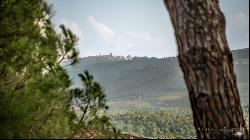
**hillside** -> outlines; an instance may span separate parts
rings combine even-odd
[[[104,87],[110,107],[109,113],[115,126],[123,132],[139,135],[141,137],[166,138],[195,138],[195,135],[192,120],[189,100],[182,73],[181,71],[176,57],[160,58],[162,59],[143,57],[126,57],[107,55],[105,56],[95,56],[82,58],[78,64],[72,67],[68,67],[67,69],[73,81],[73,86],[80,86],[81,83],[77,75],[85,70],[87,70],[94,75],[95,79]],[[234,66],[241,98],[241,103],[243,107],[245,118],[249,118],[249,59],[248,48],[244,49],[232,51],[234,60]],[[188,121],[181,119],[183,116],[189,117]],[[160,118],[164,116],[169,118]]]
[[[183,76],[181,71],[176,57],[172,57],[157,59],[159,58],[137,57],[123,57],[117,56],[108,55],[104,56],[96,56],[81,58],[79,63],[72,67],[67,68],[68,71],[73,81],[73,86],[81,86],[80,83],[81,83],[77,75],[85,70],[89,70],[93,74],[95,78],[104,88],[108,98],[110,99],[129,98],[145,98],[155,96],[159,94],[167,92],[180,91],[186,91],[185,82],[184,84]],[[234,67],[237,75],[237,81],[241,91],[244,92],[248,92],[249,86],[249,63],[237,63],[243,60],[247,62],[249,61],[249,48],[232,51],[235,63]]]
[[[249,48],[243,48],[245,49],[232,50],[233,55],[234,59],[238,59],[236,60],[241,59],[248,59],[249,57]]]

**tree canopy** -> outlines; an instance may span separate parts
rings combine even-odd
[[[68,103],[71,98],[69,92],[70,81],[67,74],[60,64],[63,60],[68,59],[73,63],[77,62],[77,58],[78,52],[74,47],[77,41],[77,37],[67,28],[61,25],[61,33],[56,32],[51,21],[52,13],[52,7],[43,0],[32,1],[24,0],[6,0],[0,2],[0,52],[0,112],[0,138],[65,138],[69,136],[70,131],[69,126],[71,117],[68,107]]]

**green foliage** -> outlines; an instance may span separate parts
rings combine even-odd
[[[65,71],[60,65],[63,60],[68,59],[75,63],[78,54],[74,46],[77,40],[71,31],[63,26],[62,30],[68,31],[63,34],[57,34],[54,30],[51,20],[52,14],[51,6],[49,6],[45,0],[38,0],[34,1],[24,0],[5,0],[0,2],[0,52],[0,111],[0,138],[67,138],[70,134],[70,126],[71,116],[69,112],[68,104],[71,97],[68,90],[70,83],[69,77]],[[63,54],[68,57],[64,58],[60,55]]]
[[[70,90],[73,97],[72,100],[72,109],[75,114],[75,119],[78,121],[75,123],[79,123],[83,127],[93,127],[98,130],[107,131],[112,131],[113,133],[114,138],[115,138],[119,135],[119,131],[116,130],[114,126],[110,123],[110,118],[105,114],[108,108],[110,108],[106,104],[106,98],[103,90],[101,86],[95,81],[94,80],[92,75],[90,75],[88,71],[85,71],[84,74],[78,74],[81,79],[83,83],[83,88],[78,88]],[[74,105],[80,109],[81,110],[76,110],[74,106]]]
[[[104,117],[98,118],[100,114],[101,113],[105,112],[108,108],[108,106],[106,104],[106,100],[105,95],[103,92],[103,90],[99,84],[95,81],[94,82],[93,76],[88,73],[88,71],[85,71],[84,74],[79,74],[79,76],[84,84],[84,87],[86,88],[80,89],[81,88],[72,89],[71,92],[73,96],[73,100],[76,105],[80,108],[81,112],[80,120],[79,121],[80,123],[84,123],[86,124],[95,122],[98,120],[105,123],[107,120],[108,122],[107,118]]]
[[[59,60],[59,64],[60,63],[64,60],[66,59],[70,61],[71,61],[71,65],[76,63],[77,61],[78,63],[78,54],[79,54],[77,50],[71,46],[75,46],[77,41],[78,41],[78,38],[70,31],[72,30],[67,29],[64,25],[60,25],[61,31],[62,29],[63,37],[60,38],[58,42],[59,46],[58,44],[60,51],[60,55],[58,55],[62,58]]]
[[[192,118],[191,111],[190,109],[183,109],[173,108],[155,112],[134,112],[118,114],[113,114],[111,117],[113,121],[114,125],[115,125],[120,129],[123,131],[128,132],[132,134],[135,133],[139,135],[139,136],[153,138],[164,138],[168,139],[177,138],[196,138],[195,131]],[[182,112],[185,111],[186,113]]]
[[[119,102],[118,102],[110,106],[110,116],[114,125],[119,129],[124,132],[128,132],[129,134],[133,134],[138,135],[142,137],[154,138],[167,139],[185,139],[189,138],[192,139],[196,138],[195,127],[194,129],[193,121],[192,112],[190,107],[164,107],[160,108],[152,106],[149,108],[148,106],[140,107],[144,104],[132,107],[131,102],[124,103],[123,101]],[[249,129],[249,117],[248,106],[243,106],[244,117],[247,124],[247,129]],[[118,112],[117,110],[123,110]]]

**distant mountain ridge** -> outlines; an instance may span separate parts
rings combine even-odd
[[[77,75],[85,70],[89,70],[90,73],[94,75],[95,80],[99,82],[104,88],[108,98],[111,99],[124,98],[128,98],[132,97],[137,98],[146,98],[149,96],[151,97],[158,94],[174,91],[186,91],[186,88],[182,73],[179,66],[177,58],[175,57],[158,58],[152,57],[151,58],[145,57],[130,57],[114,56],[110,55],[100,56],[93,56],[89,57],[81,58],[79,63],[74,66],[67,67],[67,70],[70,76],[73,81],[73,86],[81,86],[81,83]],[[250,93],[246,90],[250,88],[249,87],[249,48],[234,50],[232,52],[234,60],[235,65],[234,66],[237,77],[238,86],[243,93],[248,94]]]
[[[243,48],[245,49],[232,50],[233,55],[234,59],[249,59],[249,48]]]

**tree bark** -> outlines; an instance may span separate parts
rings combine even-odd
[[[245,123],[242,110],[235,76],[233,66],[232,55],[227,43],[225,32],[225,18],[219,7],[219,2],[216,0],[164,0],[165,6],[167,7],[174,29],[179,52],[178,57],[179,63],[184,75],[189,94],[189,96],[193,113],[194,123],[196,130],[197,138],[201,139],[222,138],[248,138],[248,133],[245,127]],[[244,135],[237,136],[241,130]]]

